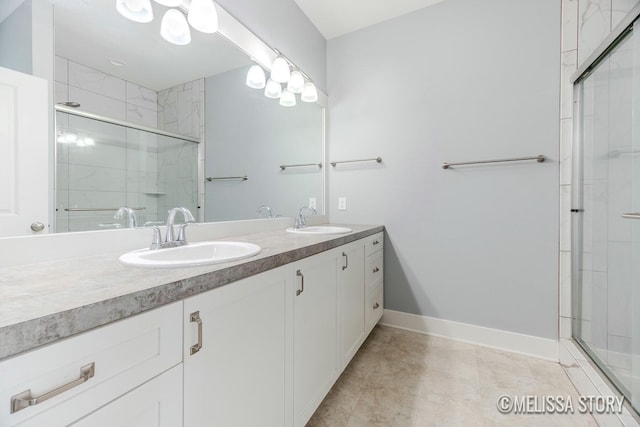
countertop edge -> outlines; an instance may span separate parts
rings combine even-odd
[[[296,249],[284,251],[267,257],[253,260],[249,258],[244,262],[214,271],[161,285],[48,315],[17,323],[1,328],[2,346],[0,346],[0,360],[5,359],[104,325],[191,297],[269,270],[312,256],[384,231],[384,226],[373,226],[365,230],[335,237],[329,240],[313,243]]]

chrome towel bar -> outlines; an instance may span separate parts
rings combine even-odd
[[[248,178],[245,174],[245,176],[238,176],[232,177],[234,176],[228,177],[208,177],[205,179],[209,182],[218,181],[220,181],[237,180],[244,181],[248,180]]]
[[[94,212],[113,211],[117,211],[120,209],[118,208],[65,208],[64,211],[73,212]],[[144,210],[147,208],[145,207],[138,207],[136,208],[132,208],[130,209],[137,211]]]
[[[382,163],[382,158],[380,157],[376,157],[378,158],[363,159],[351,160],[337,161],[333,161],[332,160],[331,165],[335,167],[337,164],[342,163],[362,162],[374,161],[378,163]]]
[[[465,165],[480,164],[492,163],[511,162],[518,161],[535,160],[540,163],[545,161],[546,157],[543,155],[540,155],[531,157],[509,158],[505,159],[485,160],[465,162],[449,163],[446,162],[442,164],[442,169],[447,169],[453,166]]]
[[[322,163],[306,163],[304,164],[296,164],[284,165],[280,165],[281,170],[284,170],[288,168],[296,167],[315,166],[322,168]]]

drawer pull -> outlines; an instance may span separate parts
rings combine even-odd
[[[374,240],[376,241],[373,241],[373,244],[374,246],[379,244],[380,242],[378,240]]]
[[[190,356],[196,353],[202,348],[203,338],[203,324],[201,319],[199,315],[199,311],[190,314],[190,322],[194,322],[197,323],[198,329],[198,343],[190,347]]]
[[[373,308],[374,310],[380,307],[380,305],[377,301],[373,306]]]
[[[375,267],[373,270],[373,273],[376,273],[380,271],[379,267]]]
[[[296,276],[301,278],[301,288],[297,290],[296,291],[296,296],[298,296],[302,293],[304,292],[304,276],[301,272],[301,270],[297,270],[296,272]]]
[[[86,382],[95,375],[95,362],[93,362],[80,368],[80,377],[60,387],[39,396],[32,396],[31,390],[28,390],[13,396],[11,399],[11,413],[15,413],[28,407],[37,405]]]
[[[344,252],[343,251],[342,255],[345,259],[345,263],[342,268],[342,270],[344,270],[348,268],[348,255]]]

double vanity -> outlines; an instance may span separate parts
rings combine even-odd
[[[383,226],[351,226],[347,229],[308,226],[307,231],[278,229],[225,237],[212,242],[196,242],[196,224],[189,232],[194,242],[178,248],[155,251],[135,251],[48,262],[1,269],[0,294],[3,298],[0,331],[0,426],[110,426],[114,425],[167,426],[304,426],[380,318],[383,310]],[[187,262],[201,258],[213,245],[220,255],[232,257],[206,265]],[[166,268],[152,268],[144,262],[155,262]],[[177,267],[170,262],[182,262],[191,267]]]

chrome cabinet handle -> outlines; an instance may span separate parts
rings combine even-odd
[[[375,267],[373,270],[373,273],[376,273],[380,271],[379,267]]]
[[[640,219],[640,213],[623,213],[621,216],[624,218],[635,219]]]
[[[196,353],[202,348],[203,338],[203,324],[201,319],[199,315],[199,311],[190,314],[190,322],[194,322],[197,323],[198,329],[198,343],[190,347],[190,356]]]
[[[301,272],[301,270],[297,270],[296,272],[296,276],[301,278],[301,289],[296,290],[296,296],[298,296],[302,293],[304,292],[304,276]]]
[[[79,378],[53,390],[38,396],[33,396],[30,389],[16,395],[11,398],[11,409],[10,413],[15,413],[28,407],[37,405],[69,390],[86,382],[95,375],[95,361],[89,364],[82,367],[81,366]]]
[[[344,252],[343,251],[342,255],[345,259],[345,265],[343,265],[342,270],[344,270],[348,268],[348,255]]]
[[[376,241],[373,241],[373,245],[378,245],[380,242],[378,240],[374,240]]]
[[[380,306],[380,304],[376,302],[373,307],[373,309],[378,309]]]

